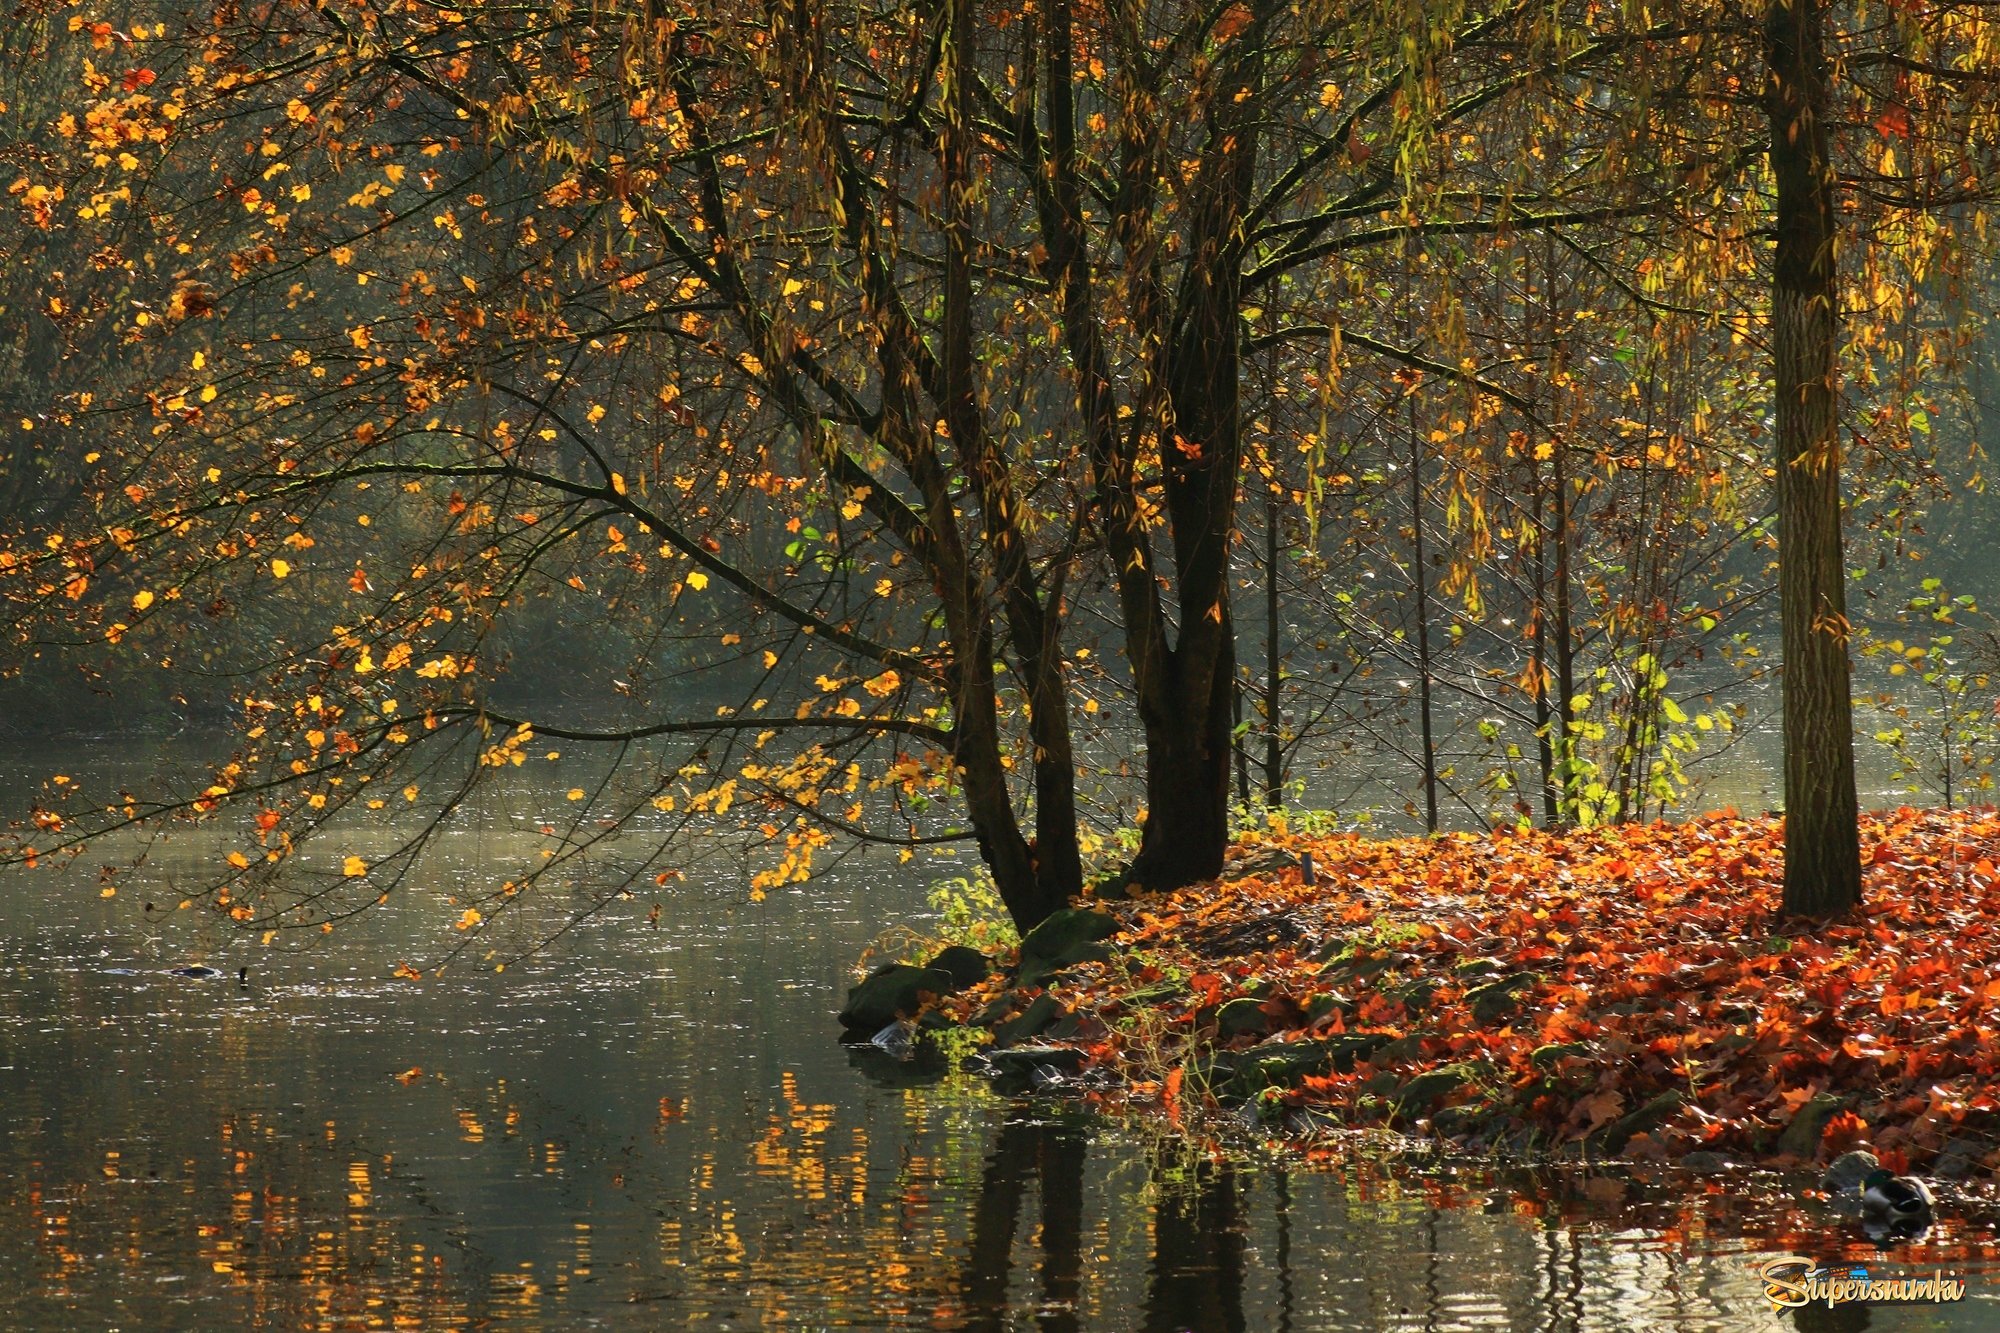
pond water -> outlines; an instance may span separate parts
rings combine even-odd
[[[855,957],[884,928],[920,912],[936,866],[854,858],[807,885],[751,905],[735,858],[721,853],[657,899],[618,904],[504,973],[469,964],[417,985],[392,975],[398,960],[435,957],[450,939],[448,896],[461,879],[486,880],[522,848],[501,829],[448,834],[426,885],[303,949],[271,948],[176,904],[175,871],[218,855],[199,833],[154,851],[147,873],[102,899],[92,863],[0,880],[0,1323],[22,1329],[809,1329],[821,1327],[1088,1330],[2000,1328],[1993,1219],[1955,1215],[1927,1245],[1880,1256],[1857,1235],[1728,1176],[1699,1185],[1611,1173],[1559,1176],[1443,1164],[1312,1171],[1254,1147],[1227,1162],[1199,1159],[1139,1126],[1088,1118],[1062,1103],[1006,1101],[968,1075],[925,1083],[837,1046],[832,1018]],[[1959,1306],[1820,1309],[1780,1320],[1761,1299],[1754,1264],[1779,1252],[1969,1276],[1970,1298]],[[196,962],[223,972],[212,980],[171,974]],[[574,906],[547,900],[544,927]]]

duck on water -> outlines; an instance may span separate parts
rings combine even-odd
[[[221,969],[199,964],[190,964],[169,969],[169,975],[189,979],[205,980],[218,978],[224,975]],[[248,987],[248,966],[237,968],[236,977],[239,986]]]

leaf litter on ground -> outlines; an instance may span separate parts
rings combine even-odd
[[[1042,985],[1016,989],[1004,972],[941,1005],[947,1017],[993,1027],[1050,993],[1061,1017],[1032,1040],[1084,1052],[1090,1097],[1184,1126],[1221,1110],[1312,1157],[1354,1130],[1391,1131],[1486,1154],[1798,1169],[1865,1147],[1895,1170],[1929,1171],[1990,1190],[2000,1148],[2000,813],[1903,809],[1863,820],[1866,902],[1850,918],[1826,924],[1779,917],[1783,837],[1779,821],[1715,814],[1681,822],[1390,839],[1246,833],[1222,879],[1165,895],[1103,905],[1121,920],[1106,960],[1076,963]],[[1316,883],[1302,883],[1299,853],[1312,853]]]

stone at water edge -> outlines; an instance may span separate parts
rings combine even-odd
[[[1973,1177],[1981,1171],[1983,1159],[1991,1146],[1968,1138],[1954,1138],[1947,1141],[1931,1168],[1932,1177],[1939,1180],[1960,1181]]]
[[[1469,1081],[1466,1071],[1455,1066],[1446,1066],[1419,1074],[1405,1082],[1395,1099],[1395,1109],[1398,1115],[1407,1118],[1421,1115],[1437,1102]]]
[[[1023,958],[1055,958],[1080,944],[1105,939],[1119,928],[1117,919],[1109,914],[1088,908],[1064,908],[1054,912],[1030,930],[1021,942],[1020,951]]]
[[[1004,1083],[1033,1086],[1047,1083],[1049,1074],[1059,1078],[1073,1076],[1081,1072],[1087,1064],[1086,1053],[1075,1048],[1048,1046],[1018,1046],[1010,1049],[984,1052],[978,1058],[990,1075]]]
[[[871,1037],[869,1044],[898,1059],[908,1058],[913,1046],[915,1027],[907,1021],[899,1020],[886,1026]]]
[[[945,971],[901,963],[877,967],[861,983],[850,990],[846,1004],[837,1017],[841,1026],[851,1032],[871,1036],[899,1019],[912,1017],[918,1012],[925,994],[940,996],[952,994],[958,989],[951,975]]]
[[[1863,1150],[1855,1150],[1843,1154],[1828,1165],[1819,1182],[1819,1189],[1829,1196],[1829,1201],[1837,1208],[1858,1212],[1860,1208],[1862,1183],[1881,1166],[1879,1160],[1873,1153]]]
[[[1264,1010],[1264,999],[1245,996],[1227,1001],[1215,1011],[1216,1040],[1225,1042],[1239,1035],[1265,1036],[1273,1032],[1273,1020]]]
[[[1053,1024],[1066,1016],[1067,1012],[1055,996],[1045,992],[1031,1001],[1021,1013],[998,1023],[992,1029],[995,1047],[1002,1048],[1014,1045],[1041,1034]]]
[[[1106,913],[1086,908],[1064,908],[1052,914],[1023,936],[1019,953],[1019,980],[1024,985],[1070,964],[1106,956],[1099,943],[1120,928],[1117,919]]]
[[[1809,1161],[1817,1155],[1823,1131],[1830,1120],[1852,1103],[1853,1098],[1825,1092],[1815,1095],[1798,1110],[1777,1141],[1778,1151]]]
[[[986,955],[975,949],[961,945],[951,945],[942,949],[923,966],[949,974],[956,989],[962,990],[986,979],[991,969]]]
[[[1230,1098],[1252,1098],[1268,1088],[1290,1088],[1299,1085],[1305,1077],[1351,1072],[1358,1060],[1370,1058],[1391,1040],[1386,1033],[1346,1033],[1324,1038],[1260,1045],[1242,1051],[1216,1053],[1206,1069],[1206,1080],[1219,1096]]]
[[[1600,1129],[1590,1140],[1600,1151],[1615,1153],[1621,1151],[1629,1141],[1640,1134],[1653,1134],[1682,1109],[1686,1102],[1686,1095],[1676,1090],[1669,1090],[1655,1096],[1641,1106]]]

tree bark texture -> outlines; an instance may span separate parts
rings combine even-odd
[[[1778,196],[1771,320],[1775,367],[1776,481],[1782,638],[1786,862],[1783,902],[1786,912],[1828,918],[1857,905],[1861,886],[1843,561],[1836,390],[1838,325],[1833,186],[1828,144],[1828,81],[1821,0],[1772,0],[1765,16],[1766,102],[1772,129],[1770,156]]]

